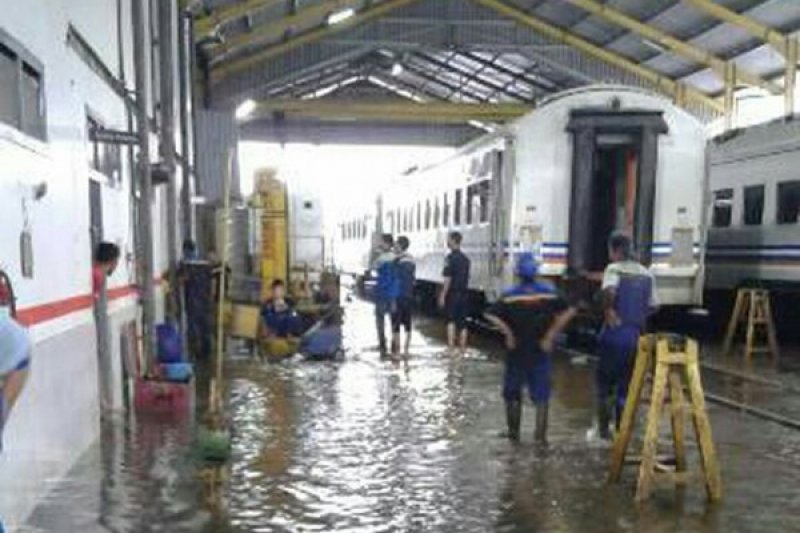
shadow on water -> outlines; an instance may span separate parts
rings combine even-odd
[[[503,407],[499,394],[502,366],[496,344],[481,338],[464,358],[443,353],[440,322],[421,319],[409,361],[394,363],[378,359],[371,308],[358,301],[349,307],[344,337],[350,353],[344,363],[305,363],[297,360],[273,365],[240,358],[228,363],[229,410],[233,429],[233,453],[229,464],[211,468],[192,457],[193,420],[147,419],[114,422],[104,427],[102,441],[85,455],[66,480],[57,484],[29,520],[29,531],[143,531],[366,532],[699,531],[790,531],[800,511],[800,438],[789,430],[713,408],[711,414],[725,481],[725,501],[718,507],[707,506],[702,489],[694,484],[682,492],[665,489],[639,509],[632,502],[636,471],[627,469],[621,485],[607,485],[608,449],[587,444],[585,434],[592,420],[592,368],[575,365],[560,357],[554,366],[554,397],[551,408],[550,447],[544,450],[532,446],[533,410],[525,405],[522,444],[514,446],[497,436],[503,425]],[[696,454],[691,449],[690,462],[696,466]]]

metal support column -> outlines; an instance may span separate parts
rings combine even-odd
[[[183,240],[193,239],[193,215],[191,201],[192,190],[191,181],[193,167],[190,157],[191,152],[189,123],[190,103],[189,99],[191,79],[191,70],[189,62],[191,52],[187,29],[189,22],[186,12],[179,12],[178,21],[179,109],[181,149],[180,148],[182,175],[181,193],[182,235]]]
[[[158,41],[160,81],[160,101],[161,128],[159,138],[159,152],[160,158],[167,172],[166,198],[167,206],[166,213],[167,251],[169,266],[169,278],[170,296],[173,300],[173,304],[177,304],[175,287],[178,258],[178,210],[176,176],[175,139],[175,112],[174,61],[173,46],[174,42],[173,21],[173,1],[163,0],[158,3],[159,43]],[[177,313],[177,305],[170,305],[167,312]]]
[[[734,63],[730,61],[725,64],[724,81],[725,85],[724,94],[724,107],[723,111],[724,115],[724,128],[726,132],[732,129],[734,121],[734,116],[736,111],[735,107],[735,93],[736,67]]]
[[[136,101],[137,105],[136,110],[137,118],[136,123],[139,148],[137,166],[140,183],[139,226],[140,241],[142,249],[137,252],[142,264],[142,285],[141,290],[144,372],[148,373],[155,356],[155,337],[154,333],[155,313],[154,261],[152,208],[153,193],[150,166],[148,100],[146,77],[147,73],[147,55],[149,47],[145,45],[146,30],[148,22],[142,1],[132,1],[132,22]]]
[[[798,40],[790,37],[787,39],[785,61],[786,65],[784,86],[785,108],[784,112],[787,117],[793,116],[795,109],[795,94],[798,56]]]

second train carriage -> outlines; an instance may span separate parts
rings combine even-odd
[[[713,291],[733,289],[743,284],[754,283],[796,290],[800,289],[800,186],[800,120],[786,121],[781,120],[731,132],[716,138],[709,145],[710,178],[712,210],[706,251],[707,287]]]
[[[440,284],[448,231],[459,230],[464,236],[464,252],[472,259],[471,289],[491,300],[511,281],[512,254],[525,250],[534,252],[541,262],[543,275],[556,278],[575,271],[598,281],[608,261],[606,244],[609,234],[617,228],[632,233],[643,261],[651,267],[657,279],[659,298],[663,305],[694,305],[702,301],[703,270],[699,252],[706,217],[704,195],[706,188],[705,141],[703,126],[696,118],[661,97],[639,89],[615,86],[593,86],[560,93],[541,103],[536,110],[490,135],[478,139],[444,161],[404,176],[384,191],[373,212],[360,213],[340,225],[336,260],[345,271],[358,272],[368,270],[369,249],[378,233],[408,234],[412,242],[412,253],[418,261],[418,277],[423,283]]]

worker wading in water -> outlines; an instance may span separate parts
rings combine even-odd
[[[515,267],[518,282],[501,297],[486,313],[486,318],[503,333],[507,350],[503,388],[509,439],[519,441],[521,420],[521,399],[523,386],[527,384],[529,396],[537,408],[535,438],[538,443],[546,443],[549,399],[551,392],[551,356],[556,339],[576,313],[550,284],[537,280],[538,265],[531,253],[523,253],[518,256]]]
[[[611,405],[613,404],[617,430],[620,422],[638,346],[638,341],[646,326],[647,318],[657,308],[654,279],[650,271],[636,260],[631,239],[626,234],[614,232],[609,239],[609,255],[611,262],[605,270],[602,283],[602,293],[604,313],[604,323],[598,339],[598,350],[599,362],[596,373],[598,434],[602,439],[610,439],[609,424],[611,416]]]

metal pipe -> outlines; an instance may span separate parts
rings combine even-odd
[[[176,176],[175,139],[175,112],[174,63],[173,46],[174,42],[173,21],[173,1],[163,0],[158,3],[158,37],[160,96],[160,106],[161,124],[159,139],[159,152],[160,158],[167,172],[166,197],[167,206],[166,215],[167,246],[169,286],[176,287],[176,275],[178,264],[178,246],[177,242],[178,226],[178,210]],[[174,299],[177,292],[173,290],[170,297]],[[176,310],[177,306],[172,306],[168,309]]]
[[[190,123],[191,137],[192,167],[194,170],[193,176],[194,178],[193,191],[200,191],[197,172],[198,164],[197,112],[199,101],[197,94],[197,49],[196,40],[194,34],[194,19],[191,15],[187,15],[188,24],[189,58],[189,75],[188,82],[190,113],[191,125]],[[194,231],[194,225],[190,228]]]
[[[179,11],[178,22],[178,53],[179,111],[181,150],[181,174],[182,178],[181,191],[182,237],[185,241],[193,238],[193,215],[191,201],[191,194],[192,190],[191,183],[192,165],[189,158],[190,149],[189,116],[189,99],[190,68],[187,50],[189,44],[187,30],[188,18],[187,13]]]
[[[785,58],[786,67],[785,68],[784,93],[785,101],[785,108],[784,112],[787,117],[793,116],[795,111],[795,94],[798,56],[798,40],[791,38],[787,38],[787,52]]]
[[[132,5],[132,15],[136,101],[136,127],[139,140],[138,169],[140,188],[139,230],[141,239],[142,285],[141,290],[144,373],[148,373],[155,356],[155,337],[154,333],[155,317],[155,300],[152,207],[153,194],[150,165],[148,102],[147,83],[146,84],[147,66],[146,28],[148,23],[142,0],[133,0]]]

